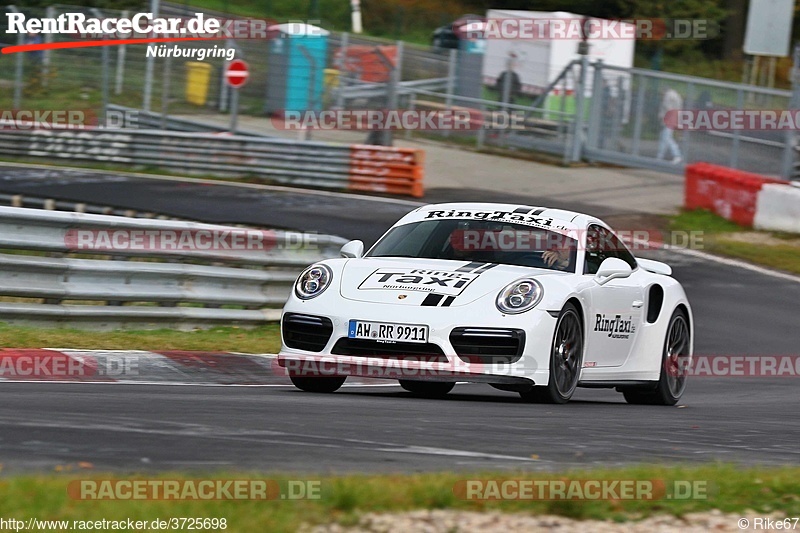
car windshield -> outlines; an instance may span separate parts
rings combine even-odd
[[[392,228],[368,253],[366,257],[396,257],[438,259],[503,264],[550,269],[574,273],[577,254],[577,240],[557,232],[513,223],[479,220],[446,219],[421,221]]]

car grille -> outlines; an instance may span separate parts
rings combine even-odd
[[[283,316],[282,327],[282,331],[284,343],[291,348],[315,352],[319,352],[323,350],[331,336],[333,332],[333,325],[330,318],[292,313],[287,313]]]
[[[488,364],[515,363],[521,356],[524,348],[525,334],[523,330],[516,329],[465,327],[454,328],[451,333],[449,339],[459,357],[466,362]]]
[[[439,346],[431,343],[411,343],[405,342],[383,343],[367,339],[358,339],[342,338],[337,341],[332,350],[332,354],[362,357],[373,357],[389,359],[408,360],[431,362],[447,362],[448,360]]]

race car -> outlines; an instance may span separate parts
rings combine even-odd
[[[422,396],[445,396],[457,382],[486,383],[534,402],[567,403],[578,387],[612,388],[623,394],[627,403],[675,405],[683,394],[693,350],[693,316],[686,294],[665,263],[636,257],[606,223],[592,216],[558,209],[498,203],[451,203],[422,206],[402,217],[365,253],[362,241],[350,241],[341,248],[341,257],[312,264],[301,273],[283,310],[281,322],[282,346],[277,359],[296,387],[309,392],[335,392],[350,375],[398,380],[403,389]]]

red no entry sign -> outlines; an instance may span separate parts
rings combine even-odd
[[[249,76],[249,67],[245,61],[237,59],[231,62],[228,66],[224,74],[227,84],[234,88],[239,88],[245,84]]]

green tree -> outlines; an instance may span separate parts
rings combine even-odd
[[[663,52],[673,55],[688,56],[712,49],[720,42],[719,29],[729,12],[726,6],[726,0],[629,0],[629,12],[626,16],[634,18],[642,18],[661,19],[665,21],[667,31],[674,34],[677,27],[678,21],[705,21],[705,27],[712,36],[709,40],[701,37],[685,38],[669,38],[640,41],[637,45],[641,51],[653,54],[657,62]],[[657,64],[653,66],[658,68]]]

